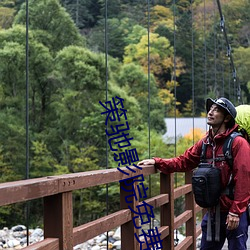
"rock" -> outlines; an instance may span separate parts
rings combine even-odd
[[[108,233],[108,237],[112,237],[113,236],[115,232],[113,231],[109,231]]]
[[[95,240],[93,239],[91,239],[86,242],[90,245],[94,245],[95,244]]]
[[[42,237],[43,235],[43,230],[39,228],[37,228],[32,232],[31,236],[34,237]]]
[[[107,240],[103,240],[105,241],[100,242],[100,246],[107,246]]]
[[[116,240],[120,240],[121,238],[121,231],[119,230],[121,230],[119,226],[116,230],[114,235],[113,236],[114,239]]]
[[[12,239],[8,241],[7,242],[8,247],[12,247],[12,248],[17,246],[21,244],[20,243],[19,241],[15,239]]]
[[[26,228],[24,225],[18,225],[13,227],[10,229],[14,232],[20,231],[19,232],[27,229]]]
[[[113,237],[109,237],[108,240],[110,243],[114,243],[116,241]]]
[[[99,243],[106,239],[106,236],[103,234],[100,235],[96,237],[95,238],[96,242]]]
[[[7,235],[7,231],[5,230],[0,230],[0,239],[6,236]]]
[[[121,248],[121,241],[119,241],[121,240],[117,241],[112,245],[116,248],[114,249],[120,250]]]
[[[97,246],[93,246],[91,250],[100,250],[101,249],[100,246],[96,245]]]

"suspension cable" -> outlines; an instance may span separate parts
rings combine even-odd
[[[193,125],[193,143],[194,145],[195,138],[194,127],[195,109],[194,103],[195,101],[195,97],[194,80],[194,31],[193,22],[194,18],[193,9],[193,0],[191,0],[191,27],[192,33],[191,31],[192,48],[192,63],[191,61],[192,67],[191,77],[192,81],[192,107]]]
[[[217,38],[216,25],[214,25],[214,31],[213,29],[214,35],[214,89],[216,93],[217,91],[217,85],[218,87],[217,80],[217,60],[216,62],[217,58]],[[213,1],[214,13],[214,24],[216,19],[215,10],[215,0]]]
[[[173,61],[174,67],[173,72],[174,90],[174,98],[175,96],[174,102],[175,124],[175,157],[177,154],[177,100],[176,102],[177,96],[177,92],[176,75],[176,2],[177,1],[173,0],[173,20],[174,28],[173,37],[174,35],[173,42],[174,52],[173,57]],[[176,233],[175,237],[176,245],[178,245],[179,241],[178,236],[178,232],[176,228],[175,234]],[[177,188],[177,173],[175,173],[175,185]]]
[[[234,85],[234,87],[237,85],[237,88],[236,93],[239,105],[240,104],[242,103],[241,91],[241,87],[239,81],[238,81],[237,81],[237,76],[236,69],[234,64],[233,57],[232,53],[231,46],[228,39],[226,27],[225,23],[225,19],[223,15],[221,6],[220,1],[221,0],[217,0],[217,4],[220,16],[220,27],[222,32],[223,32],[227,47],[227,57],[228,57],[230,61],[230,65],[232,70],[232,74]],[[237,84],[237,82],[238,82],[238,85]],[[234,88],[234,90],[236,89]]]
[[[176,117],[177,115],[177,104],[176,100],[177,94],[176,77],[176,4],[175,0],[173,0],[173,18],[174,28],[173,37],[174,35],[173,41],[174,47],[173,62],[174,66],[173,68],[173,72],[174,90],[174,95],[175,99],[174,104],[175,124],[175,157],[177,153],[176,145],[177,143],[176,139],[177,135]]]
[[[150,104],[150,99],[151,95],[150,88],[150,0],[147,0],[147,13],[148,11],[147,18],[147,28],[148,38],[147,36],[148,42],[148,79],[148,158],[152,157],[151,156],[151,135],[151,129]],[[151,197],[151,176],[150,174],[148,178],[149,184],[149,197]],[[150,230],[152,227],[152,223],[150,219]]]
[[[26,174],[25,178],[28,179],[29,179],[29,0],[26,0],[26,45],[25,49],[26,57],[26,122],[25,120],[26,126]],[[29,220],[30,202],[26,202],[25,210],[26,216],[26,226],[27,234],[26,232],[27,245],[29,245]]]
[[[204,83],[205,97],[207,97],[207,52],[206,35],[206,0],[204,0],[204,8],[203,6],[204,12]]]
[[[108,0],[105,0],[105,24],[104,22],[105,28],[105,38],[104,36],[105,44],[105,74],[106,96],[106,103],[108,100],[108,77],[109,79],[108,70],[108,22],[107,24],[108,16]],[[107,183],[106,185],[106,215],[108,215],[109,207],[109,187]],[[108,136],[106,133],[106,169],[108,169]],[[107,234],[107,244],[106,246],[108,250],[108,242],[109,244],[108,237],[108,231]]]

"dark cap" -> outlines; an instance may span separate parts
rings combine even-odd
[[[235,120],[237,112],[234,105],[227,99],[223,97],[221,97],[221,98],[213,100],[214,99],[208,98],[206,101],[206,105],[207,113],[208,113],[212,105],[215,104],[227,111],[232,117]]]

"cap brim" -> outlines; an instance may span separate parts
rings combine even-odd
[[[215,104],[214,100],[210,98],[208,98],[206,102],[206,107],[207,113],[208,113],[212,105]]]

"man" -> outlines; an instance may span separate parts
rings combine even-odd
[[[220,200],[220,234],[219,241],[215,241],[215,225],[214,212],[210,212],[212,220],[212,241],[207,241],[207,227],[208,211],[205,215],[202,221],[202,231],[201,250],[217,250],[222,249],[226,238],[228,239],[228,250],[242,250],[247,249],[246,243],[248,235],[248,226],[247,207],[250,200],[250,147],[248,142],[240,136],[235,137],[232,145],[233,165],[233,169],[231,173],[230,167],[225,160],[215,161],[216,158],[223,158],[223,146],[226,139],[231,133],[238,130],[238,126],[235,122],[236,114],[236,110],[234,106],[228,99],[222,97],[216,100],[207,99],[206,103],[207,115],[207,124],[211,126],[204,138],[188,149],[183,154],[178,157],[167,159],[158,158],[148,159],[139,162],[139,165],[153,165],[162,172],[166,174],[177,172],[182,172],[189,171],[197,167],[200,162],[200,158],[202,150],[202,144],[207,143],[206,159],[211,161],[216,167],[221,169],[221,184],[224,190],[230,181],[230,175],[233,181],[234,189],[233,198],[229,198],[226,192],[221,195]]]

